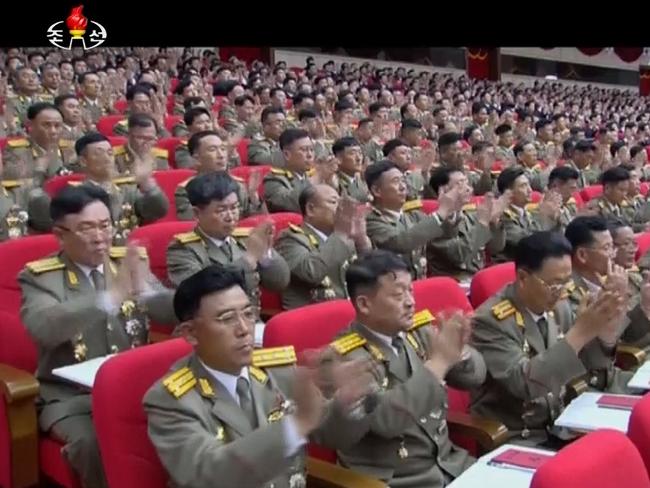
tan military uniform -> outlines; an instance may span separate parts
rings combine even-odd
[[[506,235],[506,245],[503,252],[493,255],[493,263],[499,263],[514,260],[516,246],[521,239],[535,232],[552,229],[555,224],[542,219],[538,212],[533,213],[530,211],[538,208],[537,204],[528,204],[524,210],[513,205],[506,209],[502,218],[503,223]]]
[[[190,154],[187,141],[183,141],[175,147],[175,167],[178,169],[193,169],[197,164],[195,159]],[[228,168],[237,167],[241,165],[239,154],[237,150],[232,150],[229,155],[228,164]]]
[[[115,162],[116,168],[119,174],[125,176],[133,175],[133,163],[135,158],[135,154],[127,143],[126,145],[120,145],[113,148],[113,152],[115,156]],[[151,151],[155,164],[154,171],[169,170],[168,151],[165,149],[155,147]]]
[[[501,146],[495,146],[495,160],[504,162],[505,163],[510,163],[514,164],[516,162],[516,158],[514,154],[513,149],[509,147],[508,148]]]
[[[373,138],[369,142],[361,144],[362,153],[366,159],[368,159],[370,164],[385,159],[383,152],[383,143],[380,141],[378,141]]]
[[[578,185],[580,189],[593,185],[598,184],[600,174],[598,169],[594,168],[588,167],[582,170],[571,160],[566,160],[565,165],[570,167],[576,170],[579,174]]]
[[[13,107],[15,131],[7,135],[26,135],[25,127],[27,122],[27,112],[29,107],[34,104],[41,102],[46,102],[51,103],[52,99],[47,95],[38,93],[31,96],[19,95],[17,94],[8,96],[6,102],[8,107]],[[5,112],[10,112],[12,108],[8,108]]]
[[[41,188],[30,188],[18,180],[2,180],[0,191],[0,241],[19,238],[31,233],[48,232],[50,227],[49,206],[49,199]],[[45,222],[41,219],[45,216]]]
[[[249,165],[271,165],[277,167],[283,167],[285,163],[284,157],[279,147],[279,143],[268,138],[264,137],[265,138],[254,138],[250,143],[248,147],[248,161]]]
[[[237,134],[249,139],[252,139],[261,135],[262,133],[262,124],[258,121],[250,121],[245,124],[237,120],[229,119],[224,121],[222,125],[224,129],[232,135]],[[287,122],[287,128],[290,126]]]
[[[309,177],[309,173],[301,175],[284,169],[274,167],[264,178],[263,182],[264,188],[264,200],[268,208],[269,212],[291,212],[300,213],[299,201],[299,197],[302,190],[311,184]]]
[[[376,393],[372,394],[372,408],[360,422],[366,426],[365,431],[358,441],[347,445],[337,451],[339,463],[344,466],[379,479],[392,486],[408,488],[430,487],[437,488],[446,486],[474,462],[467,452],[450,442],[446,417],[449,409],[446,388],[423,364],[430,353],[427,332],[434,317],[427,310],[414,316],[414,326],[402,337],[405,352],[401,358],[395,350],[360,323],[355,322],[331,344],[332,348],[346,360],[370,360],[373,365],[373,385]],[[469,347],[470,357],[451,368],[444,380],[455,388],[467,389],[480,385],[486,376],[485,363],[478,352]]]
[[[91,416],[91,393],[51,374],[53,369],[130,349],[148,343],[148,317],[160,324],[174,324],[176,320],[173,311],[171,291],[164,289],[154,277],[149,276],[149,287],[158,292],[138,302],[126,299],[114,313],[108,313],[104,308],[90,278],[63,253],[29,263],[18,277],[22,292],[21,318],[39,349],[39,362],[36,374],[40,384],[38,405],[40,428],[60,439],[66,444],[64,454],[88,486],[104,486],[102,465],[97,446]],[[126,254],[126,248],[112,248],[103,270],[107,290],[116,277],[120,261]],[[143,260],[147,255],[142,248]]]
[[[30,137],[24,138],[9,140],[5,148],[3,157],[4,163],[3,179],[17,179],[32,178],[35,186],[42,186],[45,180],[60,174],[64,174],[70,171],[76,159],[74,152],[74,145],[71,141],[61,140],[59,144],[58,154],[50,160],[47,169],[43,171],[36,169],[36,160],[46,154],[46,151],[35,143]]]
[[[563,338],[573,322],[571,311],[566,300],[559,301],[554,310],[546,313],[547,335],[545,339],[536,320],[516,296],[514,284],[509,284],[479,307],[474,314],[472,343],[483,356],[487,367],[487,380],[477,389],[472,391],[471,408],[473,413],[500,421],[507,427],[513,443],[536,444],[547,440],[547,431],[565,407],[566,387],[573,380],[585,376],[587,370],[581,359]],[[558,432],[553,432],[566,438],[566,433]]]
[[[624,221],[631,223],[632,228],[635,233],[644,232],[648,226],[648,222],[650,222],[650,204],[643,195],[639,194],[631,198],[626,199],[621,206]]]
[[[532,167],[528,167],[521,165],[519,165],[523,170],[529,181],[532,189],[539,192],[544,192],[548,184],[548,172],[544,170],[540,164],[536,164],[536,165]]]
[[[462,211],[457,217],[452,235],[445,238],[440,238],[430,241],[427,247],[428,257],[428,276],[451,276],[460,281],[469,281],[474,273],[485,267],[486,259],[486,251],[492,254],[501,252],[505,246],[505,232],[502,224],[495,226],[486,227],[478,221],[475,204],[469,204],[464,206]]]
[[[238,199],[240,207],[240,217],[246,217],[260,213],[262,210],[262,200],[252,201],[243,179],[237,177],[231,176],[238,184]],[[187,194],[186,185],[196,177],[192,177],[178,185],[174,193],[177,220],[193,220],[194,216],[192,208]]]
[[[74,147],[75,141],[84,135],[84,132],[80,126],[73,127],[69,126],[64,123],[62,127],[63,127],[61,135],[61,139],[65,140],[70,141],[72,147]]]
[[[334,139],[313,139],[315,158],[317,160],[326,160],[333,155],[332,150]]]
[[[368,187],[361,174],[358,174],[353,177],[346,174],[341,171],[337,172],[338,182],[338,192],[340,196],[346,195],[361,203],[372,202],[372,197],[369,191]]]
[[[280,236],[274,246],[277,251],[285,260],[291,272],[291,280],[289,285],[282,294],[283,308],[287,310],[310,304],[338,298],[348,298],[345,282],[345,273],[350,263],[356,259],[356,251],[354,243],[349,239],[333,233],[325,240],[309,226],[305,224],[299,227],[292,224]]]
[[[644,230],[650,216],[646,205],[639,206],[638,210],[634,208],[629,200],[624,200],[620,205],[611,203],[603,195],[597,199],[597,209],[602,217],[621,221],[633,228],[636,233]]]
[[[82,109],[90,114],[91,118],[93,124],[96,124],[99,119],[104,116],[108,113],[104,107],[99,103],[99,99],[92,101],[82,96],[79,101],[80,105]]]
[[[246,252],[245,239],[250,234],[250,229],[242,228],[236,229],[220,247],[198,227],[194,231],[176,235],[167,252],[167,263],[169,279],[174,286],[178,286],[182,281],[197,272],[213,264],[232,267],[243,272],[247,291],[253,302],[258,307],[260,303],[260,285],[267,289],[277,292],[283,291],[289,283],[290,273],[287,264],[282,257],[271,249],[271,259],[253,270],[243,256]]]
[[[128,118],[118,121],[113,127],[113,135],[127,137],[128,135]],[[157,129],[157,134],[158,138],[170,137],[171,135],[163,125]],[[129,117],[126,114],[125,117]]]
[[[366,218],[367,234],[371,240],[374,247],[391,251],[401,255],[408,264],[413,279],[421,279],[426,277],[427,270],[426,247],[428,243],[438,238],[448,235],[451,230],[451,225],[446,222],[442,223],[437,215],[426,215],[420,211],[422,205],[421,201],[412,201],[406,203],[399,214],[374,207],[368,214]]]

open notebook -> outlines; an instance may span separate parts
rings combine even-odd
[[[114,354],[96,358],[76,364],[54,369],[52,370],[52,374],[56,376],[72,382],[87,388],[92,389],[96,375],[102,364],[110,358],[114,356]]]

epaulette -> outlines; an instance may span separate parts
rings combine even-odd
[[[434,317],[428,309],[425,309],[421,311],[414,314],[413,319],[413,325],[407,331],[413,331],[423,326],[431,323],[434,321]]]
[[[571,197],[566,203],[565,205],[576,205],[576,201],[575,201],[574,197]]]
[[[2,180],[2,186],[6,189],[14,188],[22,185],[22,182],[18,180]]]
[[[151,153],[156,157],[168,159],[168,150],[166,149],[161,148],[157,147],[155,147],[151,149]]]
[[[179,184],[178,186],[181,187],[186,187],[189,183],[194,177],[191,177],[187,179],[180,183]]]
[[[247,237],[250,235],[252,228],[248,227],[236,227],[230,235],[234,238],[242,238]]]
[[[504,212],[506,215],[512,219],[517,219],[517,215],[510,209],[505,209]]]
[[[232,179],[240,183],[244,183],[245,180],[242,178],[237,176],[231,175],[230,175]]]
[[[598,202],[598,206],[601,208],[605,208],[605,202],[603,200],[599,200]]]
[[[75,141],[70,140],[66,139],[62,139],[60,140],[59,141],[59,147],[62,148],[69,148],[74,146]]]
[[[626,199],[624,199],[620,204],[621,207],[629,207],[629,205],[630,205],[628,200]]]
[[[182,244],[186,244],[200,241],[202,239],[201,238],[196,232],[192,231],[190,232],[182,233],[174,235],[174,239]]]
[[[283,366],[297,363],[297,359],[294,347],[292,346],[285,346],[283,347],[267,348],[254,350],[252,357],[252,366],[259,368],[265,368],[277,366]]]
[[[122,177],[114,179],[113,178],[113,182],[115,185],[128,184],[133,184],[136,182],[134,176],[124,176],[126,177]]]
[[[576,285],[574,281],[572,280],[566,287],[567,292],[571,293],[576,290]]]
[[[306,176],[310,177],[315,175],[315,168],[308,169],[305,173]],[[292,177],[291,172],[287,171],[288,175],[288,176]]]
[[[493,306],[491,310],[495,318],[500,321],[505,319],[513,315],[516,311],[515,307],[512,304],[509,299],[505,299],[498,303]]]
[[[122,119],[116,123],[116,125],[125,126],[123,127],[128,127],[128,120],[126,119]]]
[[[406,212],[422,208],[423,205],[421,200],[419,199],[414,199],[416,200],[411,200],[404,203],[402,208],[403,209],[401,210]]]
[[[197,383],[197,380],[192,371],[189,367],[184,367],[179,370],[164,378],[162,382],[163,386],[177,399],[181,397],[194,387]]]
[[[127,248],[124,246],[114,246],[110,248],[109,255],[111,258],[116,259],[124,258],[126,256]],[[138,252],[139,256],[143,259],[147,259],[148,257],[147,251],[145,247],[138,246]]]
[[[296,224],[289,224],[289,227],[293,232],[298,233],[304,234],[304,230],[300,227],[295,225]]]
[[[31,145],[29,140],[25,138],[19,138],[15,139],[11,139],[7,140],[7,145],[11,148],[17,148],[28,147]]]
[[[627,270],[630,272],[640,272],[640,271],[637,265],[634,265]]]
[[[341,337],[334,341],[330,344],[336,352],[340,355],[344,355],[366,344],[367,340],[359,334],[355,332],[352,332]]]
[[[476,211],[477,206],[474,203],[471,203],[464,205],[462,208],[463,211]]]
[[[116,155],[121,155],[126,153],[126,149],[125,145],[118,145],[113,148],[113,154]]]
[[[273,174],[285,176],[290,179],[294,176],[292,174],[290,171],[286,170],[280,168],[272,167],[270,171]]]
[[[34,274],[41,274],[45,272],[62,269],[66,268],[65,265],[56,255],[55,257],[46,258],[30,262],[26,264],[27,269]]]
[[[528,212],[529,211],[537,210],[539,208],[539,204],[537,203],[530,203],[525,206],[525,208]]]
[[[83,183],[83,181],[79,181],[71,180],[67,182],[67,184],[74,187],[81,186]]]
[[[266,384],[267,380],[268,382],[268,376],[260,369],[253,366],[249,367],[249,372],[256,380],[262,384]]]
[[[188,141],[186,140],[182,140],[179,144],[179,146],[183,146],[187,147],[188,145]]]

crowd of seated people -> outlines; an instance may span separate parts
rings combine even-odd
[[[645,351],[650,345],[650,256],[637,255],[637,237],[650,229],[649,167],[650,106],[631,91],[539,81],[531,85],[472,80],[467,77],[351,63],[316,65],[310,57],[304,67],[220,59],[214,51],[164,48],[99,48],[89,52],[10,49],[0,52],[1,138],[0,242],[28,239],[37,234],[54,234],[61,249],[27,264],[17,279],[23,295],[19,315],[38,351],[38,415],[40,431],[64,444],[63,454],[85,488],[108,487],[93,425],[91,394],[53,375],[52,369],[142,346],[151,342],[150,323],[161,325],[165,336],[182,335],[194,350],[149,390],[144,399],[151,440],[174,487],[201,487],[218,478],[236,480],[231,486],[305,487],[304,445],[312,441],[335,451],[340,465],[400,488],[445,487],[475,460],[448,438],[446,385],[469,391],[471,412],[504,424],[510,442],[559,449],[575,440],[575,434],[553,427],[577,379],[594,391],[625,393],[632,372],[615,357],[623,345]],[[355,319],[301,368],[293,348],[262,349],[266,321],[279,312],[339,299],[351,302]],[[451,277],[467,291],[477,271],[511,261],[516,269],[509,284],[478,305],[473,316],[416,312],[413,285],[430,277]],[[151,242],[129,237],[164,225],[169,237]]]

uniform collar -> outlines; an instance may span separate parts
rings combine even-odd
[[[235,401],[239,404],[239,396],[236,391],[238,378],[243,377],[250,385],[250,380],[248,368],[244,367],[238,375],[234,375],[210,368],[199,358],[197,357],[198,361],[207,372],[226,389]]]
[[[308,228],[314,233],[315,233],[317,237],[323,241],[327,241],[328,237],[329,236],[325,234],[308,223],[305,222],[304,225]]]

